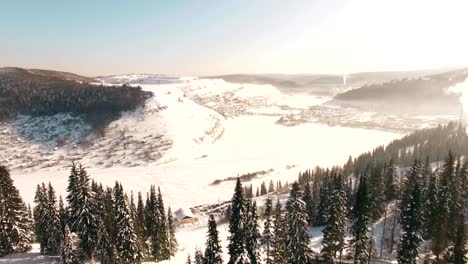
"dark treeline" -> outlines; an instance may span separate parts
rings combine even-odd
[[[140,87],[133,87],[126,85],[112,87],[80,82],[52,76],[34,74],[24,70],[9,72],[0,72],[0,120],[13,118],[18,114],[35,115],[51,115],[59,113],[69,113],[77,115],[83,115],[86,121],[93,126],[103,126],[119,117],[121,111],[125,111],[132,110],[144,103],[145,95]]]

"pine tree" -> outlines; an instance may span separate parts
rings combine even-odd
[[[170,250],[170,244],[168,234],[168,229],[166,213],[162,196],[160,189],[159,187],[158,190],[158,201],[157,206],[159,217],[156,228],[158,231],[157,230],[158,235],[157,240],[160,245],[160,256],[159,260],[165,260],[169,259],[171,255]]]
[[[249,257],[251,264],[256,264],[260,262],[259,249],[259,242],[260,236],[258,220],[256,202],[254,201],[250,204],[249,200],[245,201],[250,205],[246,211],[246,221],[245,225],[246,229],[246,245],[247,253]]]
[[[315,218],[316,218],[315,213],[316,207],[315,202],[313,197],[311,188],[309,183],[308,181],[305,185],[304,192],[303,201],[305,202],[306,206],[306,210],[308,218],[307,218],[309,226],[313,226]]]
[[[398,182],[397,167],[395,166],[393,158],[392,158],[387,166],[386,165],[385,172],[385,198],[387,202],[389,202],[397,198],[399,189]]]
[[[286,229],[285,220],[283,216],[283,212],[281,204],[278,198],[275,208],[273,223],[274,225],[274,229],[273,252],[273,258],[275,264],[283,264],[287,263],[286,254],[286,246],[285,242],[286,238]]]
[[[321,226],[325,225],[327,221],[328,211],[328,210],[330,206],[329,197],[330,197],[329,182],[328,175],[327,175],[324,180],[321,184],[319,190],[319,200],[317,209],[316,213],[316,217],[314,223],[315,226]]]
[[[67,220],[68,216],[67,214],[67,210],[64,205],[63,201],[62,196],[59,196],[59,202],[58,209],[60,224],[60,230],[64,231],[65,227],[67,224]]]
[[[91,189],[89,176],[81,164],[77,169],[75,164],[72,164],[71,174],[70,172],[67,200],[69,205],[69,221],[68,223],[72,232],[76,232],[80,239],[80,248],[84,255],[83,258],[86,260],[92,259],[95,251],[98,233],[98,226],[99,226],[95,204],[94,194]]]
[[[30,244],[32,240],[31,220],[29,216],[27,208],[20,196],[19,192],[14,185],[13,181],[7,168],[0,165],[0,257],[12,253],[20,253],[28,251],[31,247]]]
[[[142,197],[141,192],[138,192],[137,206],[136,211],[134,226],[135,226],[135,234],[136,232],[139,248],[143,251],[143,255],[147,254],[146,253],[146,242],[147,238],[145,224],[145,208],[144,206]]]
[[[237,180],[233,197],[231,201],[231,213],[229,219],[229,233],[230,231],[228,250],[230,258],[228,264],[234,264],[239,262],[241,256],[246,254],[246,242],[244,229],[245,227],[245,219],[244,210],[245,200],[242,186],[239,177]]]
[[[344,189],[344,184],[342,176],[338,176],[333,179],[334,185],[333,190],[331,194],[330,201],[333,206],[331,206],[329,211],[328,222],[326,226],[323,230],[323,248],[321,252],[325,259],[326,263],[334,263],[334,258],[337,252],[341,254],[344,248],[344,240],[346,225],[346,193]]]
[[[119,263],[124,263],[129,264],[140,263],[140,254],[139,254],[132,220],[130,216],[130,212],[126,201],[122,186],[116,182],[114,190],[115,202],[115,208],[114,210],[118,233],[117,232],[116,246],[118,259]]]
[[[194,262],[194,264],[204,264],[204,257],[202,251],[197,247],[195,251]]]
[[[427,239],[431,238],[434,234],[434,228],[436,224],[438,204],[438,185],[436,176],[434,173],[430,173],[429,176],[428,185],[424,193],[424,197],[423,202],[424,200],[423,213],[422,211],[424,221],[423,225],[423,239]]]
[[[299,197],[299,186],[296,181],[292,186],[289,198],[286,205],[286,220],[287,224],[286,235],[286,255],[288,263],[305,264],[310,260],[310,254],[309,243],[310,239],[308,231],[307,215],[306,211],[305,204]]]
[[[188,264],[192,264],[192,262],[191,258],[190,253],[187,255],[187,259],[185,263]]]
[[[369,263],[370,258],[369,239],[368,231],[369,225],[369,217],[367,185],[366,179],[363,175],[360,178],[358,190],[357,189],[355,204],[353,212],[353,223],[351,227],[351,231],[352,237],[351,244],[354,249],[354,264],[364,264]]]
[[[274,262],[274,229],[272,221],[273,211],[272,205],[272,201],[270,197],[269,196],[266,200],[265,204],[264,221],[264,226],[261,238],[261,244],[264,252],[265,258],[264,260],[265,264],[273,264]]]
[[[170,256],[174,256],[176,253],[178,249],[178,243],[176,239],[175,232],[175,225],[172,212],[170,207],[168,208],[167,219],[168,232],[169,248]]]
[[[147,237],[149,238],[150,244],[150,254],[154,260],[161,260],[162,256],[161,255],[161,250],[162,246],[159,242],[159,233],[160,229],[159,227],[159,223],[162,219],[159,213],[158,205],[158,201],[155,188],[154,186],[151,186],[149,196],[148,194],[145,210],[145,217]]]
[[[270,180],[269,184],[268,193],[271,193],[275,191],[275,187],[274,186],[273,180]]]
[[[210,215],[210,217],[208,223],[208,233],[205,251],[204,260],[204,264],[219,264],[223,263],[222,254],[222,249],[220,244],[219,235],[217,228],[216,222],[213,215]]]
[[[449,222],[451,202],[450,186],[455,174],[454,157],[450,151],[443,165],[440,177],[439,190],[437,197],[438,199],[438,203],[435,222],[434,230],[432,238],[432,249],[437,261],[439,261],[440,256],[443,251],[448,247],[449,243]]]
[[[405,183],[403,197],[400,205],[401,209],[400,221],[402,230],[400,246],[398,253],[398,258],[400,263],[409,264],[417,264],[416,259],[419,249],[419,245],[422,241],[421,234],[422,219],[421,218],[421,192],[418,180],[419,176],[419,169],[418,164],[416,161],[407,172],[407,179]]]
[[[37,185],[34,201],[36,205],[34,208],[34,228],[37,240],[40,246],[40,253],[45,255],[48,242],[46,230],[47,226],[46,222],[47,198],[47,190],[44,183],[40,184],[42,185]]]
[[[46,253],[50,255],[58,255],[60,250],[61,241],[62,233],[60,220],[55,192],[50,182],[47,189],[47,201],[44,218],[47,240]]]
[[[369,180],[369,194],[368,192],[369,198],[369,206],[370,218],[371,222],[377,221],[383,214],[385,207],[385,197],[384,190],[385,190],[384,186],[382,170],[378,164],[374,168],[370,169]]]
[[[61,259],[63,264],[77,264],[79,263],[78,258],[75,251],[73,247],[73,242],[69,227],[67,224],[64,228],[64,234],[63,236],[64,238],[62,242],[61,249]]]
[[[460,215],[456,225],[457,227],[456,231],[456,235],[453,247],[450,248],[449,253],[449,263],[456,264],[464,264],[468,263],[468,251],[466,248],[466,239],[464,219],[463,215]]]

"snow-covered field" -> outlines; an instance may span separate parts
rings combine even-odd
[[[290,127],[277,121],[285,114],[293,114],[330,99],[300,94],[283,94],[270,85],[233,84],[218,80],[208,79],[130,75],[109,77],[100,79],[107,83],[119,83],[128,82],[134,85],[141,85],[144,90],[153,92],[154,96],[147,100],[146,106],[133,112],[123,114],[122,118],[110,124],[103,137],[86,136],[57,144],[57,139],[44,137],[37,131],[63,131],[63,120],[58,117],[48,123],[46,128],[35,118],[25,117],[14,123],[0,124],[2,139],[0,143],[5,151],[0,154],[0,160],[10,167],[15,184],[27,202],[32,203],[36,184],[50,181],[60,195],[64,197],[71,160],[76,160],[84,164],[93,178],[106,185],[113,185],[114,181],[121,181],[126,191],[147,193],[150,184],[160,186],[166,202],[174,211],[179,208],[225,201],[231,198],[235,182],[223,182],[217,185],[209,184],[216,180],[256,171],[271,170],[268,174],[247,183],[257,187],[263,181],[294,181],[300,171],[317,166],[329,166],[345,163],[349,155],[354,156],[402,136],[398,133],[360,128],[329,126],[321,123],[305,122]],[[177,233],[181,251],[171,263],[184,263],[188,252],[193,252],[195,245],[204,246],[206,228],[203,223],[199,226],[182,228]],[[224,242],[227,236],[226,226],[219,226]],[[37,127],[29,126],[34,121]]]

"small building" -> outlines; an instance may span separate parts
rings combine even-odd
[[[175,212],[176,223],[179,225],[187,224],[191,224],[198,223],[198,219],[193,213],[191,209],[187,208],[181,208],[176,211]]]

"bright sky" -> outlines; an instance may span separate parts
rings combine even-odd
[[[363,71],[402,70],[436,68],[468,65],[468,0],[462,0],[238,0],[234,1],[224,0],[150,0],[146,1],[98,0],[65,1],[61,0],[15,0],[0,2],[0,66],[54,69],[74,72],[90,76],[125,73],[153,73],[195,75],[203,75],[237,73],[345,73]]]

